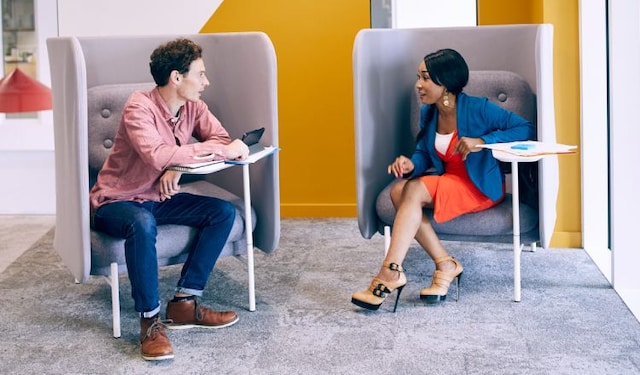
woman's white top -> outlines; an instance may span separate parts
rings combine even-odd
[[[436,150],[442,154],[446,154],[448,148],[454,133],[445,134],[437,133],[436,131],[435,146]]]

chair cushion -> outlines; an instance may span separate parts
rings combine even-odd
[[[470,95],[485,97],[496,104],[508,110],[518,114],[524,118],[535,124],[536,122],[536,98],[528,84],[521,76],[513,72],[507,71],[471,71],[468,84],[463,91]]]
[[[96,86],[89,89],[87,93],[88,109],[88,142],[89,164],[90,168],[96,171],[101,169],[114,143],[115,136],[117,132],[125,104],[131,94],[136,90],[150,91],[155,85],[152,81],[145,83],[121,84],[113,84]]]
[[[246,255],[246,248],[244,212],[244,204],[242,199],[222,188],[206,181],[199,181],[182,185],[181,191],[196,194],[216,197],[231,202],[236,208],[236,217],[226,244],[220,256],[239,255]],[[185,261],[189,250],[197,233],[197,229],[188,226],[178,225],[158,225],[157,250],[158,262],[159,266],[181,263]],[[90,275],[108,275],[110,271],[110,262],[118,262],[119,272],[126,272],[126,263],[124,255],[124,239],[116,238],[95,230],[91,230],[91,245],[92,249],[91,270]],[[256,224],[256,213],[252,208],[252,232]]]
[[[487,97],[490,101],[508,110],[518,114],[524,118],[535,124],[536,122],[536,98],[528,84],[520,75],[509,71],[469,71],[469,80],[463,91],[469,95],[481,97]],[[419,124],[420,108],[422,104],[416,90],[412,88],[412,101],[410,118],[411,126],[411,130],[414,137],[419,133]]]
[[[436,223],[433,219],[433,209],[425,209],[424,211],[431,220],[432,225],[435,231],[440,234],[472,236],[481,238],[494,236],[513,235],[513,226],[512,203],[511,194],[506,194],[505,199],[501,203],[494,207],[483,211],[462,215],[449,221],[441,223]],[[391,186],[397,181],[394,181],[386,186],[378,196],[376,202],[376,211],[380,220],[386,225],[392,226],[396,212],[390,198],[390,192]],[[535,229],[538,222],[538,214],[536,210],[525,204],[520,203],[520,232],[525,233]]]

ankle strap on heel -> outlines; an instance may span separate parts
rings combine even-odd
[[[404,272],[404,268],[396,263],[383,262],[383,267],[387,268],[393,271]]]
[[[434,262],[437,266],[437,264],[442,263],[448,261],[452,261],[455,263],[457,263],[457,260],[452,256],[445,256],[447,257],[442,257],[435,259],[434,258]]]

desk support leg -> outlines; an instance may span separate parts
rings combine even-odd
[[[119,293],[119,273],[117,261],[110,264],[110,275],[108,281],[111,287],[112,305],[113,334],[114,338],[121,338],[121,317]]]
[[[514,296],[514,302],[521,302],[521,257],[520,232],[519,199],[518,162],[516,161],[511,162],[512,190],[512,203],[513,225],[513,240],[514,262],[513,266]]]
[[[244,200],[245,216],[245,226],[247,249],[247,260],[249,292],[249,311],[255,311],[255,288],[254,265],[254,251],[252,230],[253,228],[252,222],[251,207],[250,180],[249,171],[249,164],[242,164]]]

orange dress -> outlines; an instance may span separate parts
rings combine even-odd
[[[461,156],[458,154],[454,154],[454,147],[458,140],[457,130],[453,136],[449,144],[445,155],[438,151],[436,151],[439,157],[443,160],[445,172],[441,175],[429,175],[418,177],[424,183],[433,199],[434,219],[438,223],[447,221],[466,213],[481,211],[497,205],[502,199],[498,202],[494,202],[486,196],[474,185],[469,176]]]

